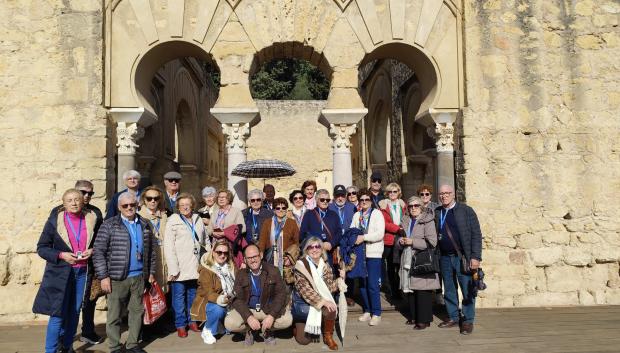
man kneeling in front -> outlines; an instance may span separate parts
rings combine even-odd
[[[262,261],[262,256],[257,245],[251,244],[244,249],[244,260],[247,268],[239,270],[235,280],[234,291],[236,295],[232,303],[232,310],[227,314],[224,325],[231,332],[246,332],[245,345],[252,345],[257,334],[261,331],[266,344],[273,345],[277,342],[272,332],[287,328],[292,325],[292,317],[290,312],[287,308],[287,288],[277,268],[272,265]]]

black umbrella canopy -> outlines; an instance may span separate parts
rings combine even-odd
[[[295,169],[288,163],[280,160],[260,159],[258,160],[248,161],[240,163],[237,167],[234,168],[231,174],[234,176],[249,178],[273,178],[290,176],[296,173]]]

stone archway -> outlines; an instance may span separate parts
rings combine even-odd
[[[356,130],[357,124],[367,111],[358,92],[358,69],[361,63],[382,58],[396,58],[415,70],[419,77],[422,101],[417,112],[410,117],[427,125],[438,124],[439,140],[451,145],[451,127],[463,103],[463,88],[461,48],[461,11],[453,0],[424,0],[413,2],[402,0],[290,0],[286,1],[256,0],[183,0],[168,2],[166,6],[147,0],[115,0],[106,9],[106,67],[105,102],[115,123],[125,154],[131,154],[141,136],[140,130],[158,119],[149,103],[148,92],[142,83],[143,78],[156,69],[158,60],[180,55],[197,57],[215,61],[221,72],[221,93],[211,113],[218,119],[227,138],[228,170],[245,158],[245,139],[260,118],[249,89],[248,74],[256,58],[309,53],[311,61],[315,52],[326,59],[332,79],[327,105],[322,113],[321,122],[328,127],[333,140],[334,166],[345,166],[333,175],[345,184],[350,183],[351,166],[350,137]],[[245,196],[244,180],[229,176],[229,186],[240,198]],[[294,47],[276,43],[302,43]],[[123,166],[133,163],[130,157]]]

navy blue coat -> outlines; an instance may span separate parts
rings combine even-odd
[[[253,238],[253,229],[252,208],[248,207],[242,211],[246,226],[246,240],[249,244],[254,243],[258,244],[258,241],[255,242]],[[273,211],[269,209],[262,207],[257,217],[257,228],[255,234],[260,238],[260,233],[261,227],[263,223],[266,219],[271,219],[274,215]]]
[[[469,262],[472,258],[482,261],[482,235],[480,226],[477,215],[471,207],[459,202],[457,202],[452,210],[457,226],[457,230],[460,236],[463,254]],[[439,227],[440,221],[440,217],[443,207],[441,205],[435,209],[435,222],[437,233],[438,234],[442,233]]]
[[[67,235],[61,236],[59,229],[65,229],[64,224],[58,227],[58,219],[62,219],[60,215],[56,214],[49,217],[44,227],[43,231],[37,244],[37,252],[40,257],[46,260],[46,264],[42,281],[36,296],[32,309],[34,313],[52,316],[61,316],[64,297],[68,282],[70,277],[72,265],[58,258],[60,252],[73,252],[70,245]],[[86,212],[86,219],[88,238],[88,248],[92,248],[94,238],[93,233],[96,218],[92,212]]]
[[[106,220],[115,216],[119,214],[118,205],[118,199],[121,194],[127,191],[128,191],[127,187],[126,189],[120,191],[114,194],[111,199],[107,205],[106,210],[106,214],[105,218]],[[142,190],[139,189],[136,195],[136,197],[138,200]],[[165,192],[163,194],[167,195]]]
[[[300,227],[300,244],[303,244],[304,240],[310,236],[315,236],[322,238],[321,234],[325,234],[323,241],[329,241],[334,251],[339,244],[342,233],[338,214],[331,210],[327,209],[327,213],[323,220],[329,231],[322,231],[318,206],[317,208],[310,210],[306,212]],[[331,232],[331,239],[329,238]]]
[[[355,264],[350,270],[346,272],[346,278],[364,278],[368,275],[366,267],[365,250],[365,243],[355,245],[358,236],[365,234],[360,228],[348,228],[341,239],[340,246],[340,255],[346,266],[350,265],[353,253],[355,256]]]

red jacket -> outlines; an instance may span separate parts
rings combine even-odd
[[[384,217],[385,222],[385,226],[384,245],[387,246],[394,246],[394,241],[395,235],[401,227],[394,223],[391,217],[390,210],[381,208],[381,211]],[[406,210],[403,210],[401,214],[405,214]]]

